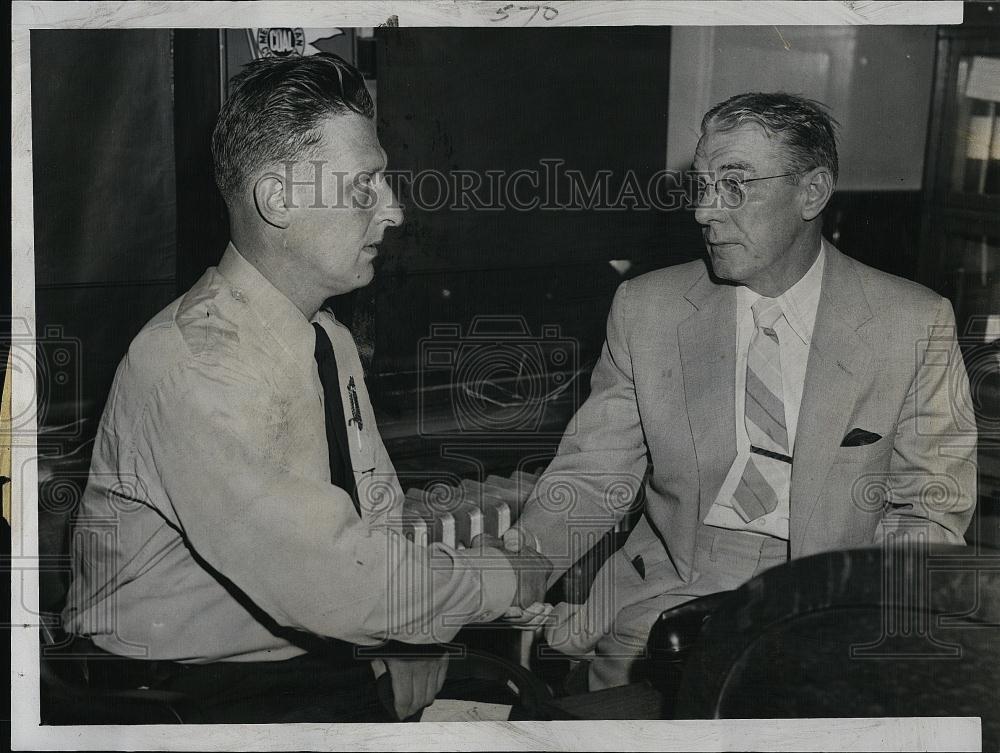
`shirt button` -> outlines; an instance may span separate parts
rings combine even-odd
[[[235,288],[231,288],[231,294],[234,299],[240,302],[245,302],[245,296],[242,290]]]

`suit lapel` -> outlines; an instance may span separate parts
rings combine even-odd
[[[677,326],[686,405],[697,457],[699,481],[699,521],[705,517],[736,455],[735,431],[736,287],[713,283],[706,271],[685,296],[698,310]]]
[[[802,552],[804,533],[814,512],[834,457],[842,439],[872,359],[872,351],[856,331],[873,316],[857,274],[846,257],[828,243],[820,298],[810,350],[796,435],[790,493],[790,536],[792,557]]]

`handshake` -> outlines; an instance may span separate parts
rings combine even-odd
[[[503,615],[508,624],[523,630],[536,630],[547,624],[553,606],[544,602],[549,577],[553,568],[552,563],[529,544],[528,536],[515,528],[511,528],[500,538],[486,534],[479,535],[472,540],[472,547],[491,547],[499,549],[504,552],[515,574],[516,582],[516,590],[511,606]]]

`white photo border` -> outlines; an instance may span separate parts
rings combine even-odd
[[[11,701],[12,749],[199,750],[675,750],[843,750],[982,749],[979,718],[927,718],[658,721],[425,723],[416,725],[377,724],[40,726],[39,704],[37,469],[33,443],[12,446],[12,467],[20,470],[11,483],[12,553]],[[31,146],[30,31],[34,29],[306,27],[372,27],[395,15],[401,27],[440,26],[786,25],[895,24],[961,24],[963,4],[955,0],[931,2],[800,2],[795,0],[651,1],[545,0],[544,5],[559,9],[551,23],[542,14],[514,16],[498,24],[497,12],[506,2],[420,0],[316,2],[271,1],[257,2],[31,2],[15,0],[12,11],[12,322],[23,322],[32,332],[36,320]],[[21,370],[13,373],[12,416],[34,416],[35,372]],[[33,437],[38,426],[26,426]]]

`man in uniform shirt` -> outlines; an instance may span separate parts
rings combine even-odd
[[[405,719],[432,701],[444,679],[448,659],[438,651],[406,657],[397,650],[449,641],[463,623],[492,620],[513,606],[526,606],[543,598],[545,561],[538,557],[516,557],[488,547],[458,552],[442,545],[420,548],[387,528],[403,497],[375,423],[351,333],[322,308],[325,300],[370,283],[378,244],[403,215],[383,177],[387,158],[376,137],[371,99],[358,72],[334,55],[256,60],[235,79],[233,92],[220,113],[212,144],[217,182],[230,212],[231,242],[218,265],[142,329],[119,367],[96,440],[89,482],[77,517],[73,549],[74,574],[63,622],[84,649],[121,656],[122,672],[148,686],[191,693],[202,702],[205,719],[217,721],[361,721],[393,718],[375,675],[389,671],[395,716]],[[381,659],[359,659],[357,648],[395,641]]]
[[[957,344],[950,302],[918,285],[869,268],[845,256],[822,237],[822,213],[834,190],[839,170],[833,121],[820,104],[791,95],[749,93],[728,99],[705,114],[695,156],[697,212],[709,258],[640,276],[621,285],[611,307],[604,350],[592,377],[592,391],[506,542],[511,549],[529,541],[556,564],[551,581],[623,512],[609,504],[611,484],[627,477],[636,492],[650,463],[643,516],[620,551],[606,561],[583,608],[558,605],[548,642],[569,653],[592,657],[588,676],[592,691],[636,680],[651,627],[662,611],[702,595],[733,589],[770,566],[822,551],[875,545],[903,534],[925,536],[929,542],[962,543],[976,502],[975,423],[961,407],[970,405],[968,379]],[[576,492],[575,507],[546,503],[548,497],[564,499],[566,485]]]

